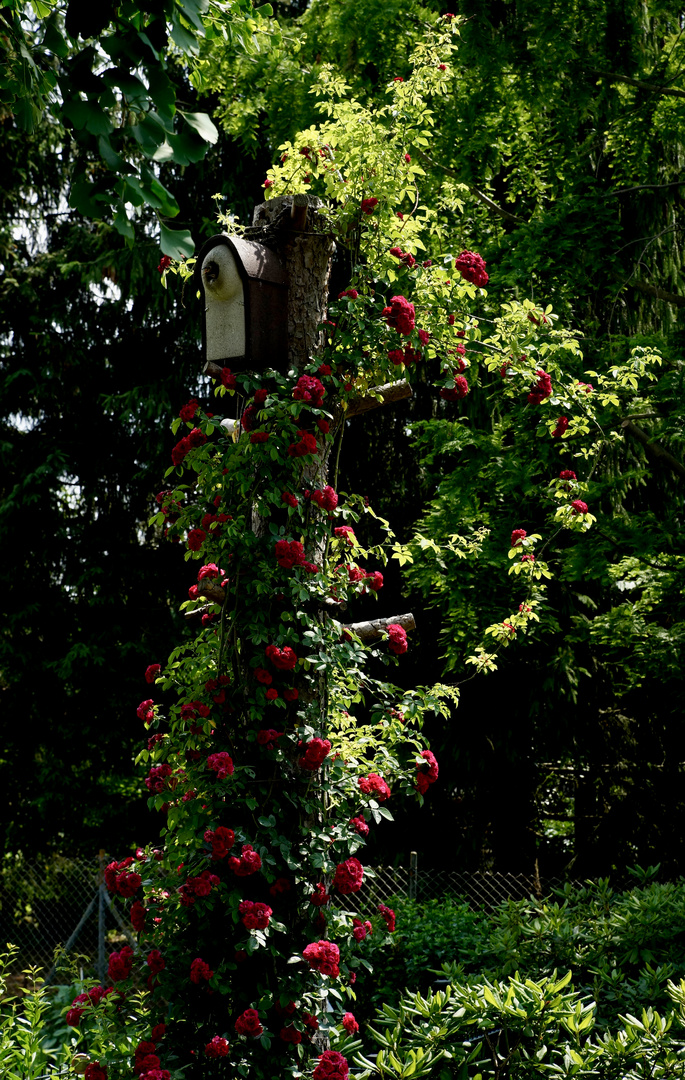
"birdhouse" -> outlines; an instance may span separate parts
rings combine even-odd
[[[236,236],[218,234],[209,239],[199,253],[196,266],[199,290],[204,303],[203,326],[203,348],[205,360],[238,371],[248,368],[257,371],[270,367],[285,373],[288,364],[287,308],[288,296],[287,275],[277,255],[262,244]]]

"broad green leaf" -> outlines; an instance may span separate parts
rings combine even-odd
[[[193,113],[181,112],[186,121],[201,137],[206,142],[214,144],[218,141],[218,130],[210,118],[207,113]]]
[[[191,234],[189,230],[172,230],[160,222],[160,229],[161,233],[160,246],[163,253],[175,259],[188,258],[194,254],[194,244]]]

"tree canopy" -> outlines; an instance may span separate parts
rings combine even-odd
[[[366,197],[393,198],[402,217],[382,242],[446,268],[463,249],[481,252],[491,278],[467,328],[469,397],[451,403],[431,392],[438,356],[426,356],[412,402],[353,421],[343,440],[340,487],[361,488],[397,533],[402,557],[386,579],[387,601],[409,594],[420,621],[406,684],[432,677],[463,682],[461,704],[448,728],[431,733],[445,778],[418,820],[400,820],[377,857],[401,857],[410,844],[438,859],[442,839],[434,824],[449,822],[458,858],[472,866],[527,867],[590,873],[637,859],[677,862],[681,840],[682,540],[681,178],[683,106],[681,15],[676,5],[602,2],[545,5],[461,0],[457,52],[436,65],[433,116],[406,133],[411,161],[402,175],[366,179]],[[8,56],[3,87],[2,388],[4,594],[11,597],[2,638],[4,694],[12,716],[30,716],[37,750],[32,772],[22,770],[21,732],[7,739],[3,754],[11,844],[110,845],[116,836],[143,840],[130,749],[137,730],[135,674],[167,651],[181,625],[175,612],[184,596],[182,558],[147,523],[172,441],[164,428],[191,392],[201,394],[196,312],[178,277],[158,287],[158,235],[169,255],[191,254],[190,240],[167,237],[173,223],[197,240],[215,230],[215,205],[246,220],[267,179],[331,198],[335,162],[320,156],[317,169],[300,150],[315,142],[321,100],[337,103],[327,122],[348,127],[348,154],[365,152],[351,113],[370,118],[369,139],[388,139],[398,78],[411,87],[409,57],[427,28],[443,25],[439,5],[332,2],[270,13],[237,6],[97,9],[102,27],[76,8],[3,8]],[[591,436],[582,430],[584,391],[532,405],[521,391],[520,376],[539,360],[522,330],[503,396],[500,373],[485,364],[504,304],[528,300],[537,325],[550,304],[581,350],[567,350],[563,371],[604,395]],[[540,536],[550,574],[536,626],[499,645],[498,671],[474,677],[466,661],[523,600],[520,575],[507,575],[510,533],[517,527]],[[550,484],[562,467],[575,471],[596,524],[586,532],[556,532]],[[664,359],[653,382],[614,376],[656,349]],[[379,274],[401,293],[408,266],[384,254]],[[331,293],[347,287],[353,251],[341,245]],[[560,414],[572,421],[560,438],[550,437]],[[148,42],[150,25],[172,37]]]

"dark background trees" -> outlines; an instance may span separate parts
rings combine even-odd
[[[175,278],[166,293],[159,285],[158,207],[141,204],[134,242],[113,225],[118,208],[67,205],[73,178],[70,123],[53,110],[28,134],[8,111],[0,132],[3,217],[0,322],[2,326],[2,571],[6,609],[1,642],[5,734],[0,768],[6,793],[5,837],[10,847],[91,850],[154,836],[131,760],[142,731],[134,707],[148,692],[141,673],[185,633],[177,609],[189,585],[181,554],[146,525],[173,443],[167,425],[191,393],[208,393],[200,371],[196,308]],[[658,343],[665,360],[656,384],[621,401],[639,429],[682,462],[682,163],[685,99],[681,16],[677,5],[589,0],[570,5],[460,0],[461,42],[432,146],[411,148],[426,172],[421,199],[440,210],[432,257],[469,247],[485,256],[492,279],[480,316],[487,321],[510,296],[548,303],[583,334],[584,369],[606,370],[636,343]],[[556,873],[597,874],[638,860],[679,868],[682,827],[682,475],[625,431],[621,437],[601,436],[588,499],[599,522],[589,534],[555,537],[546,556],[554,573],[538,633],[503,652],[498,672],[466,681],[453,722],[432,732],[442,777],[421,814],[386,828],[373,857],[403,860],[411,847],[428,860],[444,859],[447,833],[454,862],[469,866]],[[490,528],[479,561],[435,560],[418,552],[406,576],[392,563],[382,595],[384,613],[413,606],[419,625],[401,672],[407,684],[468,679],[464,661],[489,623],[504,618],[520,596],[505,572],[509,532],[518,526],[551,535],[540,487],[559,465],[558,444],[534,438],[530,409],[499,405],[496,378],[479,377],[462,409],[438,402],[427,370],[411,402],[352,421],[343,440],[340,489],[363,489],[405,543],[417,526],[439,544],[453,532]],[[180,209],[173,222],[199,241],[215,230],[215,192],[246,221],[280,142],[316,121],[310,88],[324,62],[339,70],[364,100],[382,99],[387,81],[406,72],[407,56],[424,23],[442,16],[440,5],[336,2],[297,11],[280,6],[260,49],[205,40],[192,84],[177,61],[166,72],[186,110],[212,113],[220,134],[204,160],[161,164],[159,176]],[[95,148],[81,139],[78,152],[95,170]]]

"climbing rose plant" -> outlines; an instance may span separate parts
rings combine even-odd
[[[346,1078],[358,1047],[354,984],[370,972],[363,941],[392,934],[396,921],[391,908],[369,905],[364,843],[402,797],[421,803],[439,777],[439,765],[421,733],[426,712],[448,716],[459,691],[446,685],[404,691],[378,677],[381,665],[398,666],[411,644],[404,627],[390,621],[378,641],[361,641],[346,615],[359,597],[383,597],[383,567],[390,554],[403,564],[414,558],[360,495],[340,493],[324,465],[346,426],[340,422],[353,397],[402,376],[426,375],[443,410],[458,410],[472,389],[495,379],[501,394],[539,412],[539,433],[563,446],[574,437],[589,460],[598,415],[660,359],[648,349],[636,350],[627,365],[586,385],[568,376],[568,362],[581,357],[578,344],[551,312],[528,301],[506,303],[483,335],[478,310],[489,274],[479,253],[462,250],[424,259],[426,242],[441,242],[436,213],[420,204],[411,144],[426,145],[434,122],[430,100],[444,93],[456,19],[449,15],[415,52],[412,75],[390,84],[388,105],[372,110],[354,100],[326,68],[316,88],[329,119],[286,145],[265,186],[270,197],[311,189],[327,200],[327,224],[352,251],[353,280],[331,305],[322,329],[323,347],[302,372],[220,372],[211,411],[192,397],[173,424],[176,443],[154,520],[170,540],[185,544],[189,575],[186,613],[194,619],[198,634],[174,650],[165,667],[151,661],[143,675],[148,695],[137,710],[146,739],[137,761],[145,768],[149,803],[162,817],[161,844],[109,864],[104,878],[112,900],[127,914],[138,935],[137,952],[125,945],[109,957],[110,989],[86,988],[67,1010],[67,1020],[88,1050],[91,1080],[298,1076]],[[491,640],[468,659],[480,670],[492,670],[497,652],[528,631],[549,571],[536,546],[542,537],[518,528],[513,509],[510,570],[524,586],[519,609],[484,632]],[[575,471],[562,469],[548,486],[553,528],[586,531],[594,521]],[[237,426],[221,417],[222,400],[240,397],[242,422]],[[479,540],[453,536],[450,551],[477,554]],[[363,547],[356,532],[372,539]]]

